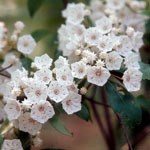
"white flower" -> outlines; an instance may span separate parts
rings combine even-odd
[[[11,67],[7,69],[7,72],[11,73],[15,71],[16,70],[21,68],[21,64],[20,60],[16,57],[16,55],[12,53],[9,53],[5,55],[3,64],[2,65],[3,68],[10,66],[8,65],[13,65]]]
[[[4,110],[4,103],[3,105],[2,101],[0,101],[0,121],[2,121],[6,119],[7,117],[7,116]]]
[[[24,92],[27,97],[31,102],[31,103],[35,104],[33,103],[37,103],[42,100],[42,101],[46,101],[47,95],[47,86],[42,82],[40,82],[36,80],[33,82],[31,83],[33,84],[28,85],[24,90]]]
[[[102,18],[96,21],[96,26],[98,30],[101,34],[106,34],[110,32],[112,28],[112,21],[108,18],[105,16],[102,17]]]
[[[38,122],[35,120],[34,120],[30,117],[30,113],[26,112],[27,113],[24,113],[20,116],[18,120],[19,122],[19,129],[22,131],[27,132],[32,135],[38,134],[36,133],[42,128],[42,124]]]
[[[117,10],[121,10],[123,8],[125,4],[125,0],[107,0],[107,5],[110,9]]]
[[[72,114],[81,110],[81,95],[78,94],[73,92],[69,92],[69,94],[62,102],[62,106],[66,113],[68,114]]]
[[[142,77],[142,71],[141,73],[138,69],[134,68],[131,68],[127,69],[124,73],[123,78],[122,76],[123,80],[123,82],[126,88],[129,92],[137,91],[140,90]]]
[[[117,52],[122,56],[126,56],[130,53],[133,48],[133,46],[131,40],[128,36],[124,35],[120,36],[120,41],[119,39],[120,44],[119,45],[116,49]]]
[[[105,66],[104,61],[103,61],[100,59],[99,58],[96,62],[96,66],[100,67],[104,67]],[[107,55],[107,54],[106,53],[106,55]]]
[[[42,101],[37,104],[35,104],[32,106],[31,113],[31,118],[32,118],[37,121],[43,124],[43,123],[47,122],[47,120],[53,117],[55,113],[52,105],[47,101],[45,102]]]
[[[67,27],[70,28],[68,30],[70,31],[68,31],[70,35],[71,36],[75,35],[80,39],[78,40],[82,40],[86,29],[85,30],[85,26],[81,24],[77,24],[75,25],[71,24]]]
[[[87,10],[85,10],[85,5],[83,3],[73,4],[75,3],[70,3],[66,6],[68,7],[64,10],[62,12],[63,17],[64,17],[66,18],[68,23],[76,24],[80,24],[83,20],[85,15],[86,17],[87,13]]]
[[[37,68],[39,69],[46,68],[50,68],[51,64],[52,66],[52,61],[53,61],[47,54],[43,54],[45,55],[35,57],[33,65]]]
[[[69,66],[68,61],[65,57],[61,56],[59,56],[59,57],[54,63],[56,68],[60,68],[64,66]]]
[[[40,81],[46,84],[48,84],[51,80],[52,82],[52,77],[53,79],[52,75],[52,71],[51,70],[47,68],[42,68],[44,69],[41,69],[37,71],[34,73],[34,77],[35,79]]]
[[[56,81],[52,81],[49,86],[48,89],[48,95],[50,98],[51,99],[57,103],[62,101],[69,93],[65,85],[61,84],[61,82]]]
[[[93,67],[89,67],[87,73],[87,79],[89,83],[92,83],[99,86],[103,86],[108,80],[110,76],[110,75],[109,71],[105,68],[104,67],[100,67],[92,66]]]
[[[109,53],[108,53],[106,58],[105,61],[106,66],[108,70],[119,70],[121,66],[123,59],[117,52],[113,51]]]
[[[113,46],[114,42],[113,44],[113,39],[111,39],[111,37],[105,35],[100,37],[98,42],[98,46],[97,46],[101,52],[107,52],[112,51]]]
[[[21,38],[20,36],[17,43],[17,47],[18,51],[24,54],[31,54],[35,48],[36,47],[36,43],[32,36],[30,35],[23,35]]]
[[[17,87],[21,86],[22,82],[22,78],[27,78],[28,74],[27,69],[26,71],[23,67],[22,69],[18,69],[15,71],[11,73],[11,80],[15,82],[16,86],[19,86]]]
[[[73,63],[72,62],[71,67],[73,77],[80,79],[83,79],[87,73],[87,70],[86,63],[82,62],[84,61],[81,61]]]
[[[66,85],[67,86],[72,84],[73,82],[73,78],[71,70],[68,66],[64,66],[60,68],[56,68],[56,77],[57,81],[61,83],[62,84]]]
[[[67,86],[68,91],[70,92],[71,91],[77,93],[78,93],[79,90],[77,86],[78,86],[78,85],[74,83],[71,85]]]
[[[143,32],[135,32],[132,38],[133,49],[137,52],[139,52],[139,50],[143,44],[143,38],[142,40],[143,34]]]
[[[23,150],[23,148],[20,140],[18,139],[14,139],[12,140],[4,140],[1,150]]]
[[[82,61],[84,61],[86,63],[93,64],[93,63],[96,59],[97,57],[95,53],[88,50],[83,50],[82,53]]]
[[[19,103],[15,100],[11,100],[9,101],[8,101],[4,108],[5,111],[9,120],[13,120],[18,119],[19,115],[20,117],[21,112],[21,108]]]
[[[137,53],[132,52],[128,54],[125,58],[125,59],[124,63],[127,68],[135,68],[140,69],[139,61],[141,61],[140,55]]]
[[[90,45],[93,46],[97,45],[99,41],[99,39],[101,36],[101,34],[99,32],[97,27],[91,27],[87,29],[86,30],[84,36],[84,41]]]

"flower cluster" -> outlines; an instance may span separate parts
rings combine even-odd
[[[99,0],[92,0],[90,4],[91,13],[90,17],[91,19],[94,23],[103,16],[106,15],[107,15],[118,28],[119,25],[121,29],[124,30],[125,30],[127,26],[132,26],[135,30],[140,31],[144,31],[144,24],[145,20],[149,17],[147,17],[141,13],[145,8],[146,7],[146,3],[145,1],[131,0],[107,0],[104,2],[103,2]]]
[[[67,6],[66,10],[63,11],[63,15],[66,19],[66,24],[61,25],[58,31],[59,39],[59,50],[62,51],[63,55],[68,57],[73,73],[74,78],[82,79],[86,77],[88,82],[99,86],[103,86],[107,82],[111,75],[114,76],[113,71],[117,71],[123,73],[121,77],[126,88],[130,92],[139,90],[141,85],[142,75],[139,64],[140,58],[139,50],[143,43],[142,38],[144,33],[136,30],[135,30],[133,26],[126,26],[125,30],[121,28],[123,22],[118,22],[114,21],[112,15],[118,19],[118,16],[116,16],[116,12],[126,5],[121,1],[112,0],[114,1],[108,1],[104,3],[107,9],[113,7],[111,15],[104,13],[96,19],[94,21],[90,27],[86,25],[86,21],[85,15],[89,15],[91,18],[97,9],[95,9],[90,13],[83,4],[76,4],[72,3]],[[76,16],[72,15],[72,13],[68,13],[68,15],[65,15],[65,12],[74,12],[76,9],[80,15]],[[92,1],[91,8],[95,8],[96,3],[102,3],[98,1]],[[138,3],[143,3],[142,1]]]
[[[5,83],[5,89],[8,89],[2,91],[3,96],[3,100],[4,100],[6,104],[4,107],[5,113],[6,111],[7,116],[10,121],[14,122],[15,127],[21,130],[29,133],[32,135],[34,135],[41,129],[42,125],[55,115],[54,105],[58,105],[58,103],[61,103],[64,110],[67,114],[72,114],[80,110],[81,110],[81,96],[78,92],[78,88],[74,82],[74,78],[72,74],[73,70],[71,70],[70,66],[67,61],[64,57],[60,57],[54,62],[55,66],[53,69],[51,69],[53,60],[46,54],[35,57],[33,64],[32,62],[32,66],[36,72],[32,72],[32,74],[29,74],[28,71],[23,68],[15,71],[11,73],[11,80]],[[4,88],[4,83],[3,86]]]

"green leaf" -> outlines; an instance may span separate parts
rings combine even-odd
[[[150,65],[148,64],[146,64],[142,62],[140,62],[140,69],[143,74],[143,77],[141,78],[146,79],[150,80]]]
[[[38,29],[34,31],[31,33],[31,34],[36,41],[37,42],[41,41],[40,40],[48,35],[49,35],[49,31],[45,29]]]
[[[141,95],[137,97],[135,103],[140,106],[140,107],[149,111],[150,109],[150,100],[146,98],[142,95]]]
[[[148,19],[145,24],[146,32],[150,32],[150,19]]]
[[[120,114],[122,118],[123,122],[127,127],[132,128],[134,127],[141,122],[142,117],[142,113],[141,109],[137,104],[136,106],[135,100],[136,102],[135,98],[129,93],[130,92],[124,91],[124,95],[118,92],[115,85],[110,82],[108,82],[106,86],[107,96],[109,102],[114,112]]]
[[[31,71],[31,67],[32,59],[31,59],[27,57],[23,57],[20,59],[23,67],[30,72]]]
[[[75,114],[86,121],[90,120],[90,113],[87,107],[87,105],[86,107],[83,103],[82,106],[81,111],[80,111]]]
[[[58,115],[55,115],[54,117],[49,120],[50,124],[59,132],[65,135],[67,135],[71,136],[72,135],[69,131],[65,126],[63,122],[59,119]]]
[[[43,3],[44,5],[45,0],[28,0],[27,3],[28,8],[30,16],[33,17],[37,11],[42,5]]]
[[[3,143],[3,137],[0,133],[0,149]]]

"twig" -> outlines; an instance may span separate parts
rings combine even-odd
[[[132,145],[134,149],[138,143],[139,144],[142,140],[143,141],[145,137],[149,134],[150,134],[150,127],[148,126],[144,128],[141,132],[136,135],[133,141],[133,144]]]
[[[9,68],[13,66],[11,63],[10,65],[4,68],[0,69],[0,72],[4,72],[3,71],[8,69]]]
[[[123,123],[121,118],[120,115],[116,113],[117,118],[122,128],[124,136],[128,144],[129,150],[133,150],[132,145],[130,141],[128,136],[128,132],[124,124]]]
[[[97,109],[94,103],[91,102],[91,104],[95,118],[98,124],[99,128],[102,133],[102,135],[103,135],[105,140],[108,146],[109,144],[109,139],[107,134],[105,130],[101,120],[98,113]],[[110,148],[110,150],[111,150],[111,149]]]
[[[5,77],[10,78],[10,75],[5,75],[7,74],[0,73],[0,75]]]
[[[111,108],[110,105],[104,103],[98,102],[94,100],[93,99],[86,96],[83,96],[84,99],[90,101],[92,104],[92,102],[96,104],[101,105],[106,107]]]
[[[110,145],[112,148],[112,150],[115,150],[116,148],[115,138],[113,132],[111,119],[109,111],[107,107],[104,107],[106,121],[108,129],[108,132],[110,136],[109,135]],[[101,89],[100,87],[101,98],[103,102],[103,103],[107,103],[107,99],[105,91],[106,90],[102,87]]]

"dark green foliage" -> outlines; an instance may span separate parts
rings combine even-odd
[[[106,86],[106,88],[108,100],[114,112],[120,115],[124,124],[128,127],[131,128],[135,127],[135,126],[141,122],[141,116],[142,114],[141,109],[135,102],[136,100],[129,92],[125,91],[124,94],[119,93],[117,90],[115,85],[110,82],[108,82]]]
[[[23,67],[30,72],[31,71],[31,67],[32,59],[27,57],[21,57],[20,59]]]
[[[45,29],[39,29],[34,31],[31,33],[31,34],[36,41],[37,42],[41,41],[40,40],[48,35],[49,35],[49,31]]]
[[[52,126],[53,127],[59,132],[65,135],[67,135],[71,136],[72,135],[69,131],[65,126],[63,122],[60,120],[58,115],[55,115],[54,117],[49,120],[49,121]]]
[[[1,134],[0,135],[0,149],[3,143],[3,138]]]
[[[33,17],[38,9],[42,6],[43,3],[44,5],[45,1],[46,0],[28,0],[27,3],[28,8],[30,16]]]
[[[86,121],[90,120],[90,114],[89,110],[86,105],[82,104],[82,108],[81,111],[77,112],[76,115],[80,117],[80,118],[85,120]]]
[[[142,78],[145,79],[146,79],[150,80],[150,65],[148,64],[146,64],[142,62],[140,62],[140,69],[143,74]]]

